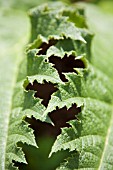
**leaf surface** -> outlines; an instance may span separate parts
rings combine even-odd
[[[0,166],[1,170],[18,169],[14,164],[14,162],[22,163],[26,164],[25,156],[20,145],[25,144],[37,147],[33,132],[26,121],[26,117],[30,119],[33,117],[43,123],[51,124],[54,128],[55,124],[50,115],[55,111],[63,109],[65,106],[69,111],[75,103],[77,108],[81,108],[81,112],[76,115],[74,119],[68,121],[69,127],[61,127],[61,134],[58,135],[51,149],[49,156],[52,156],[58,152],[65,150],[69,150],[69,156],[55,169],[64,169],[68,170],[79,169],[102,170],[106,169],[113,170],[113,144],[112,140],[113,132],[113,109],[112,105],[113,101],[113,96],[112,65],[112,35],[111,28],[113,24],[112,17],[105,16],[100,10],[93,6],[86,5],[86,12],[89,26],[96,35],[93,45],[93,56],[91,59],[91,43],[92,35],[88,30],[85,23],[83,11],[80,7],[76,7],[75,13],[70,11],[69,7],[60,3],[51,3],[48,5],[46,4],[34,9],[30,11],[31,26],[31,40],[27,50],[27,57],[21,54],[22,49],[27,39],[14,46],[18,38],[15,38],[18,32],[14,31],[14,40],[5,36],[10,34],[3,29],[2,39],[1,40],[3,47],[7,47],[8,51],[2,50],[6,48],[1,48],[2,53],[0,57],[0,74],[5,76],[0,81],[2,85],[0,91],[1,100],[0,105],[1,110],[0,119],[0,128],[2,132],[0,136],[0,158],[1,156]],[[34,83],[42,85],[48,83],[57,88],[57,91],[51,93],[47,105],[43,105],[43,97],[36,96],[35,90],[27,88],[29,85],[33,87]],[[22,39],[27,31],[22,28],[21,39]],[[12,26],[10,29],[13,27],[17,30],[11,15]],[[24,57],[20,66],[20,55]],[[25,24],[22,20],[23,28],[27,21],[25,19]],[[19,15],[20,19],[24,14]],[[74,15],[78,19],[74,20]],[[111,39],[108,43],[107,38]],[[98,25],[96,20],[98,17]],[[76,113],[76,109],[72,111]],[[5,64],[7,68],[3,67]],[[38,88],[37,92],[41,90]]]
[[[13,101],[12,97],[13,95],[16,82],[19,64],[21,60],[22,52],[24,46],[28,38],[27,37],[27,30],[25,26],[24,28],[24,25],[28,25],[28,21],[25,14],[21,12],[18,11],[8,10],[4,8],[1,8],[0,16],[1,24],[0,22],[1,27],[0,38],[0,52],[1,50],[0,59],[0,82],[1,86],[0,91],[0,98],[1,96],[0,103],[0,132],[1,130],[0,137],[0,158],[1,156],[0,163],[0,168],[1,170],[6,169],[8,169],[8,166],[5,165],[10,163],[7,161],[7,157],[11,157],[11,154],[14,154],[10,147],[9,153],[7,150],[7,141],[9,137],[9,131],[11,115],[12,105]],[[23,24],[24,29],[20,28],[20,32],[18,32],[18,26],[16,22],[14,21],[18,20],[18,24],[21,25]],[[20,155],[20,159],[21,159],[25,160],[21,154]],[[9,142],[11,143],[15,139],[11,138],[13,139]],[[26,37],[24,39],[23,37],[26,33]],[[12,33],[12,29],[13,31],[14,29],[13,34]]]

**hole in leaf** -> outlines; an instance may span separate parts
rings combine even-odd
[[[39,98],[43,99],[42,104],[47,107],[49,101],[51,97],[51,94],[55,92],[56,90],[57,92],[57,89],[53,84],[49,82],[49,83],[45,81],[44,80],[44,84],[41,84],[39,83],[35,80],[32,85],[30,82],[29,84],[26,88],[26,90],[32,90],[36,91],[35,96],[35,97],[39,97]]]
[[[56,110],[51,112],[50,114],[49,112],[49,117],[50,117],[55,126],[55,128],[56,136],[60,134],[61,132],[61,128],[64,127],[70,127],[69,123],[67,123],[67,122],[76,118],[75,115],[76,115],[80,112],[80,108],[77,108],[75,103],[74,105],[73,103],[72,107],[67,110],[67,109],[68,108],[64,107],[61,109],[57,108]]]
[[[66,150],[64,151],[60,151],[55,154],[51,155],[53,156],[49,158],[48,157],[52,143],[53,143],[53,140],[50,138],[41,138],[40,141],[40,146],[37,150],[35,147],[25,144],[19,144],[22,149],[23,150],[25,154],[26,160],[29,163],[27,164],[21,163],[13,161],[14,165],[14,166],[19,167],[19,170],[55,170],[60,164],[62,162],[68,157],[70,153],[68,153],[70,152]]]
[[[30,125],[31,128],[35,130],[35,136],[38,138],[42,136],[50,136],[54,138],[55,140],[56,138],[61,132],[61,128],[66,127],[70,127],[69,123],[68,122],[68,121],[76,119],[75,115],[77,115],[81,110],[81,109],[79,106],[77,109],[76,104],[73,104],[72,107],[67,110],[67,108],[66,107],[60,108],[62,109],[57,108],[56,110],[51,112],[50,114],[49,112],[49,116],[54,124],[54,126],[48,123],[40,121],[41,120],[36,120],[33,116],[32,119],[28,118],[26,118],[26,120]]]
[[[79,60],[75,60],[75,56],[70,55],[68,58],[66,54],[63,58],[58,57],[56,56],[52,56],[49,58],[49,62],[53,63],[54,64],[54,68],[55,68],[57,69],[59,74],[62,81],[67,82],[67,79],[66,79],[64,74],[61,73],[74,72],[76,73],[77,72],[73,69],[75,68],[85,68],[85,66],[82,60],[78,59]]]
[[[56,44],[57,42],[58,41],[54,39],[50,39],[48,43],[44,43],[46,42],[42,43],[42,45],[38,48],[40,48],[40,52],[39,50],[38,55],[42,55],[40,54],[45,55],[49,47]]]
[[[14,162],[16,164],[14,165],[19,167],[19,170],[32,170],[30,169],[37,170],[54,170],[59,166],[62,161],[68,157],[69,157],[70,153],[68,150],[63,151],[63,150],[58,152],[54,154],[49,158],[48,157],[49,154],[52,146],[54,142],[57,137],[61,132],[61,128],[64,127],[70,127],[70,126],[67,122],[70,120],[76,119],[75,115],[77,115],[81,110],[81,108],[77,108],[75,103],[74,105],[73,103],[72,107],[67,110],[66,106],[60,109],[58,108],[50,113],[49,114],[50,117],[54,123],[55,126],[45,122],[41,122],[40,120],[36,120],[34,117],[30,118],[26,118],[26,121],[31,125],[29,125],[33,130],[34,128],[34,133],[39,147],[37,150],[35,147],[20,143],[19,146],[22,147],[23,150],[25,154],[28,165],[26,165],[22,163]]]

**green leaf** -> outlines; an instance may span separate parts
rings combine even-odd
[[[61,135],[58,136],[52,148],[51,154],[58,151],[62,149],[69,149],[71,157],[67,159],[66,163],[61,164],[61,166],[57,169],[63,169],[61,168],[68,169],[95,168],[102,169],[107,167],[111,168],[109,156],[113,157],[112,156],[112,152],[108,155],[109,149],[112,149],[109,145],[110,140],[110,132],[112,132],[112,122],[110,123],[112,116],[112,101],[113,92],[111,88],[113,84],[112,80],[106,76],[105,71],[103,73],[96,68],[91,65],[87,69],[86,67],[86,71],[78,71],[78,75],[71,73],[65,74],[69,82],[64,85],[59,84],[58,88],[60,92],[56,92],[52,97],[47,108],[46,112],[50,112],[57,107],[62,108],[66,105],[69,109],[74,102],[79,106],[82,106],[82,112],[77,116],[78,120],[74,121],[70,121],[72,128],[63,128]],[[48,52],[49,56],[51,55],[55,54],[55,47],[50,47],[51,51]],[[58,51],[57,54],[62,57],[65,52],[61,54]],[[71,151],[75,151],[75,153],[71,155]],[[51,53],[52,49],[53,50],[53,54]],[[62,45],[60,42],[60,48]],[[109,158],[106,158],[107,154]],[[41,34],[44,36],[46,35]]]
[[[37,56],[37,50],[33,50],[29,52],[28,53],[28,63],[27,72],[28,70],[27,74],[28,72],[27,81],[29,81],[25,83],[29,83],[27,84],[35,82],[33,81],[36,80],[38,81],[36,82],[43,83],[44,80],[48,81],[49,83],[49,81],[55,83],[62,83],[57,72],[52,66],[52,64],[46,62],[45,60],[47,60],[46,56]]]
[[[113,26],[112,15],[104,15],[96,6],[85,5],[88,24],[90,28],[96,35],[93,41],[92,48],[92,58],[91,55],[91,45],[92,35],[87,28],[83,10],[80,5],[73,7],[57,2],[42,5],[31,10],[29,13],[31,21],[31,36],[30,43],[27,47],[26,55],[22,53],[24,47],[27,39],[27,31],[28,22],[24,12],[14,11],[10,9],[1,9],[1,38],[0,42],[2,45],[0,59],[0,75],[4,75],[0,80],[1,87],[0,92],[1,99],[0,106],[0,128],[1,132],[0,137],[0,169],[4,170],[23,169],[27,169],[31,168],[36,169],[47,168],[71,170],[76,169],[90,169],[94,170],[99,169],[106,169],[113,170],[113,144],[112,140],[113,132],[113,109],[112,105],[113,101],[112,60],[112,31],[111,27]],[[53,159],[54,155],[65,153],[58,162],[53,165],[44,167],[44,163],[39,168],[39,161],[32,162],[30,154],[34,155],[33,160],[36,155],[38,160],[44,154],[43,143],[47,138],[45,131],[50,132],[45,125],[49,125],[53,130],[57,125],[61,133],[51,137],[49,145],[54,138],[54,142],[49,152],[48,165]],[[74,117],[68,120],[67,124],[60,126],[58,122],[51,117],[56,111],[59,116],[64,111],[65,117],[67,112],[70,114],[74,113]],[[39,86],[50,85],[56,89],[50,92],[49,96],[46,95],[49,90],[48,86],[44,90],[40,90]],[[42,140],[39,135],[41,133],[39,123],[43,126],[45,135]],[[20,31],[18,31],[18,25],[16,25],[16,21],[20,22]],[[11,28],[5,30],[3,26],[7,27],[10,22]],[[45,96],[47,97],[47,104],[44,104]],[[33,130],[35,129],[35,137]],[[12,30],[14,30],[12,35]],[[38,129],[34,128],[36,126]]]
[[[54,37],[56,39],[61,39],[63,37],[70,38],[74,40],[79,40],[85,42],[85,41],[81,35],[81,34],[80,30],[76,27],[75,27],[73,22],[67,22],[68,18],[63,16],[61,16],[61,11],[64,7],[62,3],[56,3],[56,5],[57,6],[49,4],[51,5],[47,6],[46,4],[42,6],[39,7],[41,8],[32,9],[29,13],[31,20],[32,27],[31,36],[31,41],[32,41],[37,38],[38,35],[40,34],[47,39],[48,38]],[[61,9],[60,10],[56,9],[58,8],[61,7]],[[43,24],[43,28],[42,26]]]
[[[92,46],[92,56],[93,54],[92,61],[93,65],[94,65],[104,73],[108,75],[111,79],[113,78],[112,73],[112,46],[113,34],[112,30],[113,24],[113,18],[111,14],[103,13],[100,8],[98,8],[94,6],[87,6],[86,15],[87,15],[89,28],[92,29],[92,30],[95,34]]]
[[[1,132],[0,137],[0,169],[17,169],[13,167],[12,166],[12,159],[17,160],[21,162],[26,162],[24,155],[22,152],[22,150],[17,147],[17,142],[21,140],[25,141],[25,139],[24,138],[28,139],[28,143],[32,143],[34,141],[31,139],[29,139],[29,133],[28,124],[27,126],[25,122],[22,122],[22,119],[17,119],[14,115],[14,119],[12,116],[13,95],[15,87],[19,65],[23,55],[23,52],[22,52],[26,42],[28,41],[28,36],[27,32],[29,27],[28,20],[25,14],[22,12],[10,10],[11,9],[7,10],[5,8],[1,9],[0,17],[1,22],[0,43],[1,44],[0,49],[1,52],[0,57],[0,85],[1,83],[0,94],[1,99],[0,102],[0,128]],[[13,34],[12,33],[12,29],[13,31],[14,29]],[[17,113],[16,111],[16,117],[17,115],[18,111]],[[18,25],[17,24],[17,19],[18,21]],[[17,26],[19,25],[21,26],[19,27]],[[20,29],[19,33],[18,29]],[[26,35],[24,38],[22,37]],[[22,137],[23,134],[23,139]]]

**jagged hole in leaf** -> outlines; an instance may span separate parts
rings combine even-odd
[[[49,62],[54,64],[54,66],[58,71],[59,74],[62,81],[67,82],[67,79],[66,79],[64,74],[63,73],[71,72],[75,72],[75,73],[77,72],[73,69],[76,68],[85,68],[85,66],[82,60],[78,59],[79,60],[75,60],[75,56],[70,55],[69,57],[66,55],[62,58],[56,56],[52,56],[49,58]]]
[[[68,122],[68,121],[76,119],[76,118],[75,114],[76,116],[81,110],[81,108],[77,108],[75,103],[74,105],[73,103],[72,107],[67,110],[67,108],[66,107],[60,108],[62,109],[57,108],[56,110],[51,112],[50,114],[49,112],[49,116],[54,124],[54,126],[48,123],[40,121],[41,120],[36,120],[36,119],[32,117],[32,119],[26,118],[26,120],[30,123],[30,127],[34,129],[35,131],[35,136],[39,137],[38,138],[42,136],[50,136],[54,137],[55,140],[56,138],[61,132],[61,128],[66,127],[70,127],[69,123]]]
[[[32,90],[36,91],[35,96],[35,97],[39,97],[39,98],[43,99],[42,104],[47,107],[49,101],[51,97],[51,94],[56,91],[57,91],[57,89],[54,84],[53,84],[49,82],[49,83],[45,81],[44,80],[44,84],[41,84],[39,83],[35,80],[32,85],[30,82],[29,84],[26,88],[26,90]]]
[[[57,137],[61,132],[61,128],[66,127],[70,128],[69,127],[71,126],[67,123],[69,120],[73,120],[76,119],[76,115],[81,111],[81,108],[77,108],[75,103],[74,105],[73,103],[72,107],[67,110],[66,106],[60,109],[58,108],[50,113],[49,112],[49,117],[50,117],[54,124],[54,126],[48,123],[37,120],[34,117],[30,118],[26,118],[26,121],[30,124],[30,128],[34,129],[34,133],[36,138],[37,143],[39,147],[40,148],[36,149],[34,147],[26,145],[27,144],[20,144],[25,154],[28,165],[22,164],[16,162],[15,165],[19,167],[20,170],[26,169],[29,170],[33,169],[34,170],[47,170],[45,169],[51,170],[55,170],[60,164],[65,159],[70,155],[70,152],[68,150],[64,151],[63,150],[58,152],[55,154],[53,154],[49,159],[48,156],[49,154],[52,146],[54,142]],[[35,153],[35,158],[34,156]]]
[[[39,46],[40,52],[39,50],[38,55],[42,55],[40,54],[45,55],[49,47],[56,44],[57,42],[58,41],[54,39],[50,39],[48,43],[45,43],[45,42],[41,44],[40,48]]]

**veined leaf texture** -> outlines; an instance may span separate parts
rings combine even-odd
[[[81,4],[71,6],[58,2],[44,4],[30,10],[29,14],[31,25],[31,37],[26,49],[26,53],[23,54],[30,30],[29,22],[24,12],[16,11],[9,9],[1,8],[1,38],[0,42],[1,46],[0,65],[0,82],[1,86],[0,91],[0,144],[0,170],[27,169],[39,169],[43,170],[44,166],[39,164],[40,153],[44,154],[45,145],[49,140],[50,147],[47,155],[46,155],[48,162],[52,162],[54,156],[60,154],[54,160],[60,159],[56,164],[45,167],[45,169],[70,170],[82,169],[91,170],[113,170],[113,125],[113,91],[112,58],[113,20],[111,14],[104,14],[100,9],[93,5],[83,4],[83,9]],[[35,156],[33,159],[37,161],[34,166],[30,154]],[[20,26],[17,26],[17,19]],[[9,27],[5,31],[4,27]],[[86,12],[84,13],[84,8]],[[43,160],[43,165],[45,160]]]

